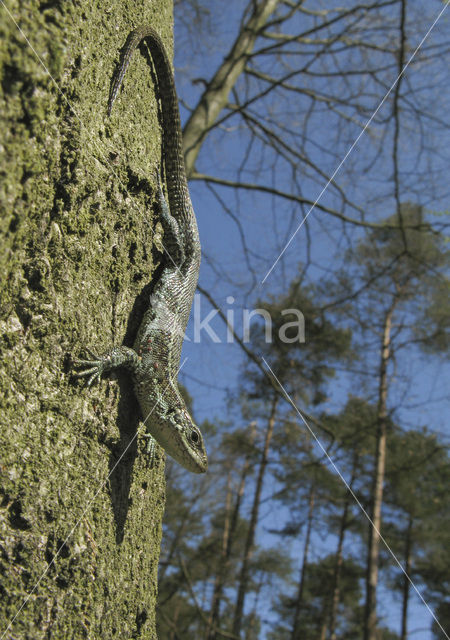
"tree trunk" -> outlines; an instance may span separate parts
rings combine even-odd
[[[273,433],[279,396],[277,394],[273,399],[265,436],[265,440],[258,472],[249,527],[245,544],[243,561],[239,579],[239,584],[232,629],[233,634],[238,637],[240,636],[244,603],[247,588],[249,565],[253,550],[256,527],[258,519],[259,510],[263,481],[268,459],[268,454]]]
[[[335,563],[333,581],[333,595],[330,614],[329,631],[329,636],[330,640],[337,640],[336,631],[337,612],[340,598],[340,582],[343,558],[343,547],[345,534],[347,527],[350,504],[353,499],[350,493],[347,491],[341,520],[337,546]],[[353,457],[352,470],[349,485],[351,489],[355,480],[358,457],[356,452]]]
[[[387,412],[387,398],[388,388],[387,369],[390,356],[390,338],[392,317],[396,302],[396,298],[386,313],[383,330],[379,382],[379,397],[377,417],[377,433],[375,459],[375,466],[372,493],[371,523],[369,527],[368,550],[368,559],[366,579],[366,598],[364,624],[364,640],[376,640],[376,627],[377,623],[376,604],[376,593],[378,578],[378,565],[381,524],[381,512],[383,497],[383,489],[385,469],[386,447]]]
[[[409,598],[410,586],[410,582],[407,576],[410,576],[411,566],[412,540],[412,532],[413,520],[411,515],[408,520],[408,524],[405,540],[405,560],[404,564],[405,572],[403,575],[403,586],[402,609],[401,634],[401,640],[407,640],[407,617]]]
[[[258,633],[259,625],[256,623],[259,622],[259,617],[257,613],[260,601],[260,597],[264,582],[264,578],[262,575],[258,584],[255,589],[254,600],[252,609],[249,614],[247,623],[246,628],[245,640],[258,640]]]
[[[222,545],[221,553],[216,571],[211,606],[211,610],[205,634],[206,640],[215,640],[216,636],[216,632],[215,628],[218,622],[220,609],[221,598],[225,576],[225,571],[227,563],[231,528],[230,522],[231,518],[231,501],[232,497],[231,474],[229,470],[227,478],[227,489],[225,505],[225,519],[223,528]],[[243,492],[244,486],[243,481],[244,477],[242,474],[241,479],[240,488]],[[239,491],[236,503],[240,502]]]
[[[328,629],[327,624],[328,623],[324,622],[321,627],[320,640],[326,640],[327,631]],[[326,613],[324,610],[324,618],[326,621],[326,617],[325,613]]]
[[[189,501],[184,503],[182,508],[177,509],[177,522],[176,530],[174,534],[167,553],[163,557],[160,562],[159,577],[159,583],[161,586],[165,579],[168,569],[171,568],[176,561],[175,557],[183,540],[190,525],[190,520],[195,504],[200,498],[200,494],[196,493],[191,495]],[[159,604],[162,604],[160,600]],[[169,598],[173,595],[172,593]]]
[[[248,6],[250,15],[246,22],[239,31],[238,36],[224,61],[209,83],[198,104],[190,116],[184,128],[183,137],[183,145],[186,163],[186,170],[189,177],[194,172],[195,162],[205,137],[228,102],[228,98],[230,93],[244,69],[249,56],[252,52],[258,34],[262,29],[270,16],[275,10],[280,0],[262,0],[249,2]]]
[[[308,561],[309,547],[312,528],[313,514],[315,498],[315,489],[314,484],[312,484],[309,492],[308,505],[307,526],[304,545],[303,556],[298,589],[291,636],[291,640],[299,640],[298,627],[302,603],[305,578]]]
[[[2,279],[0,287],[1,360],[0,477],[1,501],[0,520],[2,591],[0,610],[0,628],[7,638],[155,638],[155,603],[164,496],[164,465],[161,449],[155,467],[150,469],[145,440],[136,436],[140,413],[127,376],[89,389],[70,375],[70,357],[85,353],[88,347],[100,353],[114,344],[131,344],[141,315],[135,299],[151,278],[153,174],[160,161],[160,136],[150,70],[140,54],[133,58],[123,92],[109,121],[105,117],[111,76],[128,32],[135,24],[152,23],[170,48],[171,2],[136,3],[112,0],[106,5],[80,0],[75,3],[7,2],[11,15],[1,6],[2,78],[0,100],[1,198],[0,255]],[[38,60],[31,46],[40,56],[56,83]]]
[[[244,493],[245,485],[250,466],[250,455],[247,455],[241,472],[241,476],[233,511],[230,518],[227,516],[224,527],[222,552],[215,580],[211,608],[211,612],[208,624],[206,635],[207,640],[216,640],[218,635],[216,629],[219,623],[220,606],[228,567],[241,504]],[[228,482],[226,503],[228,512],[228,507],[231,500],[231,486]],[[252,423],[251,440],[253,442],[256,432],[256,423]],[[229,481],[232,474],[230,471]]]

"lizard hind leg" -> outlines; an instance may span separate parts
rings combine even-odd
[[[159,219],[162,225],[164,231],[163,248],[168,257],[169,261],[176,267],[181,267],[185,260],[184,241],[178,222],[172,215],[163,191],[160,174],[157,169],[156,174],[158,184],[157,191],[157,204]]]

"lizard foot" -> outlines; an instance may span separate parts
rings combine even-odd
[[[76,378],[88,377],[87,386],[90,387],[94,382],[99,381],[103,373],[109,369],[110,358],[108,355],[100,356],[97,355],[87,348],[87,352],[93,359],[92,360],[73,358],[72,363],[76,366],[84,369],[73,374]]]
[[[88,353],[93,359],[73,359],[73,364],[84,369],[74,374],[77,377],[85,377],[89,376],[87,384],[89,388],[95,381],[99,380],[103,374],[117,369],[121,367],[125,367],[132,371],[136,370],[140,365],[140,359],[138,355],[134,350],[124,346],[119,347],[114,347],[109,351],[100,356],[87,349]]]

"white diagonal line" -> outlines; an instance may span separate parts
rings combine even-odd
[[[52,559],[48,564],[46,568],[22,603],[19,609],[9,623],[7,627],[0,637],[0,640],[4,640],[3,639],[39,585],[42,580],[53,565],[75,530],[103,488],[138,435],[138,430],[129,442],[115,463],[111,470],[94,495],[88,502],[81,515],[68,534],[56,552]],[[167,389],[173,381],[177,379],[179,372],[187,361],[187,356],[181,364],[173,378],[169,380],[162,393],[162,398]],[[143,422],[145,424],[155,409],[160,400],[158,399],[148,414]]]
[[[141,212],[138,206],[115,170],[111,162],[104,154],[103,147],[96,142],[95,138],[91,135],[89,130],[82,120],[73,106],[52,75],[41,57],[35,49],[30,41],[8,8],[5,4],[4,0],[0,0],[1,4],[4,8],[29,47],[54,84],[58,92],[62,97],[71,111],[79,122],[82,128],[86,130],[89,134],[89,138],[93,145],[104,161],[109,167],[112,173],[118,182],[130,198],[130,201],[135,208],[136,211]],[[176,269],[179,271],[179,268],[161,240],[161,245]]]
[[[371,518],[334,462],[312,429],[271,368],[264,357],[262,356],[262,360],[279,386],[288,401],[300,417],[312,436],[323,452],[331,465],[338,475],[377,534],[417,594],[447,639],[450,640],[450,638],[439,622],[435,615],[406,571],[397,557],[390,547],[387,542],[373,522]]]
[[[261,282],[262,285],[266,280],[283,255],[294,239],[296,235],[303,225],[327,189],[363,135],[404,73],[443,14],[448,5],[450,0],[446,0],[445,4],[412,54],[393,83],[373,113],[366,123],[361,131],[337,167],[300,223],[282,250]]]

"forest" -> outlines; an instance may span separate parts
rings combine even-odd
[[[210,321],[216,335],[203,337],[201,344],[188,343],[185,381],[209,445],[210,469],[207,477],[188,482],[169,460],[167,502],[160,570],[158,624],[161,638],[375,639],[446,638],[450,628],[449,501],[448,427],[446,421],[445,355],[448,350],[448,189],[438,131],[447,139],[444,111],[449,95],[438,88],[448,75],[437,60],[447,49],[448,17],[436,26],[437,32],[415,50],[444,5],[408,2],[338,3],[305,2],[249,3],[241,13],[239,3],[232,3],[234,43],[228,44],[230,25],[212,3],[177,3],[175,58],[185,114],[185,153],[201,230],[203,218],[226,216],[218,239],[206,220],[200,290],[209,303],[203,312],[219,308],[221,316]],[[221,37],[214,77],[202,58],[205,47],[218,50]],[[225,87],[247,46],[244,66],[228,97]],[[240,308],[257,310],[245,336]],[[258,22],[258,36],[250,46],[244,34]],[[221,246],[224,233],[231,240],[232,260]],[[292,309],[301,311],[305,326],[302,334]],[[224,99],[219,116],[212,113],[219,95]],[[436,90],[441,98],[430,105]],[[272,332],[267,340],[267,318]]]

